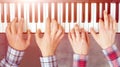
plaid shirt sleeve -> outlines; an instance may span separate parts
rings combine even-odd
[[[40,57],[41,67],[58,67],[56,57],[54,56],[51,56],[47,57]]]
[[[86,55],[82,55],[74,54],[73,57],[73,67],[86,67],[87,56]]]
[[[20,51],[16,50],[13,48],[9,46],[8,45],[7,56],[6,57],[2,59],[0,63],[0,67],[18,67],[18,65],[19,65],[22,58],[24,54],[24,51]]]
[[[104,50],[103,51],[104,54],[107,59],[110,66],[111,67],[120,67],[120,53],[115,45],[113,45],[113,46],[108,48]]]

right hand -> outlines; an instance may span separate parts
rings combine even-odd
[[[89,43],[89,39],[88,34],[84,29],[80,29],[78,25],[75,25],[75,26],[68,35],[68,37],[72,47],[75,54],[86,55],[88,54]]]
[[[52,20],[52,22],[50,22],[50,19],[47,19],[46,23],[46,27],[45,32],[43,36],[44,37],[40,37],[40,30],[38,30],[35,36],[37,44],[40,49],[42,53],[42,56],[47,57],[45,56],[50,56],[54,55],[57,47],[62,38],[63,38],[64,34],[64,30],[60,24],[58,24],[56,20]]]
[[[91,28],[91,33],[93,37],[102,48],[103,49],[105,49],[112,46],[113,45],[115,41],[116,27],[116,21],[110,16],[108,16],[106,11],[104,11],[104,23],[103,20],[100,19],[99,22],[99,34],[96,34],[93,28]]]

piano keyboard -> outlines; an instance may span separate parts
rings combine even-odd
[[[29,30],[30,28],[31,32],[35,33],[37,29],[41,29],[42,32],[46,31],[45,30],[45,21],[47,17],[52,18],[50,19],[55,18],[64,28],[66,33],[67,33],[73,28],[75,24],[77,24],[81,27],[86,29],[85,30],[90,32],[90,28],[93,27],[98,33],[99,28],[99,24],[98,20],[103,17],[103,11],[105,10],[112,15],[113,18],[117,20],[117,32],[120,33],[120,4],[119,2],[115,3],[87,3],[79,3],[75,2],[71,3],[72,2],[58,3],[49,3],[45,2],[45,3],[13,3],[0,3],[0,33],[4,33],[6,28],[7,24],[8,23],[16,17],[19,18],[23,18],[25,19],[24,30],[25,33],[28,28]]]

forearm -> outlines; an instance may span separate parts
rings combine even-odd
[[[54,56],[50,56],[46,57],[40,57],[41,67],[58,67],[56,57]]]
[[[107,59],[110,66],[111,67],[120,67],[120,53],[116,46],[114,45],[104,50],[103,51],[104,54]]]
[[[0,63],[0,67],[18,67],[18,65],[19,65],[22,58],[24,54],[24,51],[20,51],[13,48],[9,46],[8,45],[7,56],[6,54],[5,58],[2,59]]]
[[[74,54],[73,57],[73,67],[86,67],[87,60],[87,56],[85,55]]]

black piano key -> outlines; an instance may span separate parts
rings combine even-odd
[[[1,14],[2,12],[1,17],[1,22],[4,22],[4,4],[1,5],[1,12],[2,10]]]
[[[97,9],[96,12],[96,21],[99,22],[99,17],[100,19],[99,15],[100,11],[99,9],[101,9],[99,7],[99,3],[97,3],[96,8]]]
[[[57,22],[57,3],[55,3],[55,15],[54,13],[55,17],[54,15],[55,18],[54,18]]]
[[[102,18],[104,21],[104,17],[103,13],[105,9],[105,3],[102,3]]]
[[[69,3],[68,6],[68,22],[71,22],[71,17],[72,19],[71,14],[71,3]]]
[[[30,4],[29,7],[29,21],[32,22],[32,4]]]
[[[85,22],[85,3],[82,3],[82,22]]]
[[[40,3],[40,22],[43,22],[43,5],[44,4]]]
[[[24,18],[24,4],[21,4],[21,18]]]
[[[77,3],[74,3],[74,22],[77,22]]]
[[[9,24],[10,20],[10,5],[8,5],[7,12],[7,21]]]
[[[107,11],[108,9],[107,13],[110,14],[110,3],[108,3],[108,7],[106,8],[108,8]]]
[[[38,6],[39,5],[35,4],[35,22],[38,22]]]
[[[63,18],[63,22],[66,22],[66,6],[64,2],[63,7],[63,16],[62,14]]]
[[[91,3],[88,3],[88,22],[91,22]]]
[[[119,3],[116,3],[116,22],[120,21],[119,20]]]
[[[54,19],[52,18],[51,17],[51,3],[49,3],[48,6],[48,16],[50,19]]]
[[[15,4],[15,16],[17,19],[17,23],[18,21],[18,6],[19,5]]]

